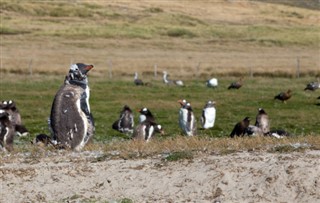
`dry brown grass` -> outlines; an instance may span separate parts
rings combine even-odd
[[[61,74],[65,72],[71,62],[82,62],[95,64],[96,68],[95,74],[106,78],[112,63],[112,70],[115,77],[120,78],[131,75],[135,71],[145,74],[152,74],[154,65],[157,64],[159,72],[166,70],[174,77],[194,77],[198,65],[199,69],[198,75],[204,77],[233,74],[249,74],[251,70],[257,75],[283,75],[291,77],[296,74],[297,57],[300,57],[301,70],[302,74],[311,75],[319,74],[320,69],[318,40],[313,46],[285,45],[274,45],[277,41],[253,38],[248,41],[241,41],[233,39],[232,32],[240,32],[247,25],[254,25],[270,27],[278,26],[282,29],[317,27],[319,23],[319,13],[316,11],[288,6],[248,1],[184,1],[183,5],[180,1],[96,1],[92,2],[111,10],[120,17],[115,19],[94,17],[90,18],[63,17],[19,15],[8,11],[1,13],[4,27],[13,27],[18,30],[28,30],[34,34],[1,35],[1,71],[20,73],[29,73],[31,66],[34,73],[50,73]],[[60,36],[53,34],[67,29],[86,28],[93,26],[97,29],[110,24],[121,27],[132,24],[148,29],[154,29],[153,25],[156,21],[160,27],[169,28],[173,26],[174,18],[166,17],[171,15],[176,16],[183,16],[200,21],[199,25],[189,28],[194,32],[201,30],[198,37],[192,38],[180,38],[159,36],[149,39],[118,37],[113,38]],[[232,34],[229,38],[220,38],[205,34],[208,26],[217,27],[224,34]],[[160,9],[164,14],[146,14],[147,9]],[[38,6],[29,2],[25,6],[31,10]],[[78,6],[87,1],[78,1],[72,6]],[[289,34],[281,38],[291,38]],[[276,31],[271,35],[277,35]]]

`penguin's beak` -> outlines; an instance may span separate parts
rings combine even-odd
[[[84,68],[86,71],[90,71],[94,66],[92,65],[88,65]]]

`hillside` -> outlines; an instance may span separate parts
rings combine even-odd
[[[12,1],[4,0],[1,5],[1,72],[26,73],[53,73],[63,74],[70,63],[79,61],[96,64],[98,75],[107,75],[109,70],[113,70],[115,76],[128,76],[133,74],[127,70],[134,70],[148,74],[153,71],[153,66],[157,65],[159,71],[168,70],[174,75],[184,75],[190,78],[196,74],[202,77],[213,75],[247,74],[250,70],[257,74],[291,76],[295,74],[298,56],[300,60],[302,74],[312,75],[319,74],[319,12],[314,10],[285,5],[255,1],[174,1],[110,1],[70,1],[66,2],[56,1],[37,2],[31,1]]]

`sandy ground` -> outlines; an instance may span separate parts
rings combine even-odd
[[[320,151],[311,150],[304,152],[295,152],[288,154],[283,153],[251,152],[240,152],[226,155],[208,154],[198,154],[192,160],[168,161],[163,160],[165,155],[160,155],[144,159],[123,160],[105,156],[100,152],[83,152],[79,153],[71,152],[50,152],[45,156],[40,157],[30,154],[2,155],[0,162],[0,202],[119,202],[126,198],[138,203],[143,202],[239,202],[286,202],[291,203],[298,202],[311,203],[320,202]]]

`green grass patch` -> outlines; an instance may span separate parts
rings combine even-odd
[[[173,152],[166,157],[165,160],[168,161],[177,161],[187,159],[193,159],[193,156],[192,152],[188,151],[179,151],[177,152]]]

